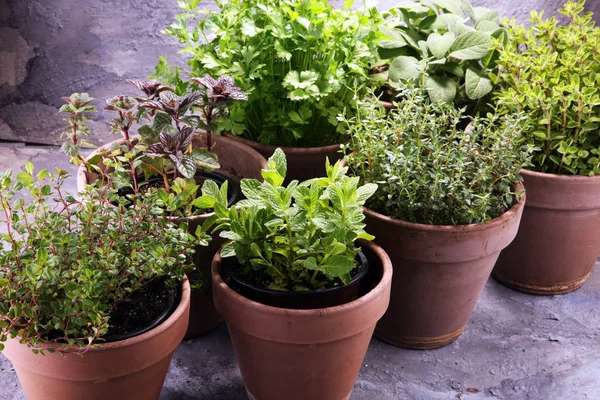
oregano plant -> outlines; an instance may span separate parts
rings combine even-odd
[[[351,281],[351,274],[357,265],[355,258],[359,250],[354,243],[359,238],[370,240],[374,238],[364,231],[362,206],[378,187],[374,184],[359,185],[359,178],[346,176],[347,168],[341,167],[339,162],[332,166],[327,160],[327,176],[303,182],[293,181],[282,187],[287,171],[285,154],[278,148],[268,162],[268,169],[261,172],[265,182],[245,178],[241,183],[242,192],[247,199],[228,209],[223,201],[213,197],[212,205],[215,211],[215,231],[221,231],[220,236],[228,240],[221,253],[225,257],[237,256],[240,266],[239,274],[257,273],[263,275],[270,289],[292,291],[317,289],[337,286]],[[206,202],[212,197],[207,194]]]
[[[539,149],[534,155],[532,168],[538,171],[557,174],[590,175],[600,175],[600,66],[598,62],[600,55],[600,28],[596,27],[591,13],[584,13],[584,1],[569,1],[559,11],[568,21],[562,26],[555,17],[544,18],[543,12],[532,11],[530,21],[532,25],[528,28],[516,24],[514,19],[507,22],[511,35],[508,43],[497,42],[496,47],[500,55],[498,62],[501,70],[496,80],[498,87],[495,97],[502,112],[510,113],[515,110],[527,113],[523,142],[533,145]]]

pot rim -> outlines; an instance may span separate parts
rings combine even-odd
[[[315,154],[323,152],[328,152],[337,150],[341,150],[341,143],[337,144],[323,146],[311,147],[292,147],[282,146],[267,144],[263,144],[259,142],[228,133],[227,132],[224,136],[232,139],[237,140],[251,147],[256,148],[262,148],[272,153],[275,149],[280,148],[287,154],[295,152],[302,153],[313,153]]]
[[[523,185],[520,181],[516,186],[517,190],[523,193],[522,197],[518,202],[514,204],[505,212],[499,216],[491,220],[481,223],[450,225],[435,225],[410,222],[390,217],[372,210],[364,206],[363,209],[365,213],[372,217],[400,227],[409,228],[416,230],[432,232],[450,232],[459,230],[462,232],[472,232],[485,231],[505,224],[505,221],[510,219],[515,218],[519,215],[520,209],[524,208],[526,200],[526,192]]]
[[[360,240],[361,247],[367,247],[376,257],[380,258],[382,265],[382,276],[380,280],[369,292],[358,298],[350,302],[336,306],[317,309],[293,309],[274,307],[257,302],[247,298],[239,294],[228,286],[222,279],[220,271],[221,262],[220,249],[215,255],[212,265],[211,272],[214,282],[231,297],[238,302],[242,302],[248,307],[254,310],[260,310],[262,313],[272,315],[284,315],[310,318],[314,316],[316,311],[323,314],[334,313],[349,313],[354,311],[375,300],[386,287],[391,286],[392,275],[393,271],[391,260],[387,254],[380,246],[373,242],[369,242]],[[216,260],[219,260],[219,268],[217,268]],[[364,248],[360,250],[364,253]]]
[[[589,176],[581,175],[557,174],[548,173],[536,171],[524,168],[521,168],[520,174],[524,176],[530,176],[541,179],[550,180],[556,181],[561,183],[578,182],[584,182],[588,183],[591,181],[598,181],[600,184],[600,175]]]
[[[118,341],[105,343],[96,343],[97,346],[91,348],[83,355],[90,353],[96,353],[114,350],[131,346],[150,340],[171,328],[181,317],[184,313],[190,301],[190,286],[188,278],[185,274],[181,282],[182,288],[181,295],[179,303],[171,315],[158,326],[142,334],[126,339]],[[68,354],[76,353],[76,348],[69,348],[61,350],[63,346],[50,342],[44,342],[44,349],[52,348],[63,353]]]

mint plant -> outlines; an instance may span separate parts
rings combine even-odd
[[[374,100],[363,104],[355,118],[347,119],[340,117],[348,126],[351,137],[349,145],[345,146],[347,162],[352,173],[360,179],[361,183],[376,183],[379,187],[375,195],[368,200],[366,206],[374,211],[396,219],[416,223],[435,225],[452,225],[481,223],[500,216],[519,200],[522,194],[516,189],[520,179],[519,171],[530,162],[532,148],[519,143],[520,131],[519,125],[523,118],[517,115],[498,116],[490,113],[484,118],[474,118],[468,130],[464,131],[457,128],[457,124],[463,118],[462,111],[449,104],[434,104],[425,93],[418,89],[408,87],[399,92],[404,101],[396,104],[397,108],[387,111]]]
[[[486,97],[493,90],[493,83],[489,76],[497,70],[496,63],[498,53],[491,44],[495,38],[505,42],[507,34],[506,29],[500,25],[499,15],[496,11],[480,7],[474,7],[466,0],[423,0],[413,3],[403,3],[388,10],[385,16],[386,20],[382,30],[386,37],[379,45],[379,54],[383,61],[374,71],[373,78],[395,87],[399,83],[415,82],[425,88],[431,100],[437,103],[455,103],[460,107],[467,105],[474,107]]]
[[[216,132],[218,121],[227,118],[228,107],[233,101],[244,101],[248,97],[238,88],[234,86],[232,78],[225,76],[216,79],[206,76],[202,78],[192,78],[186,93],[180,96],[174,93],[172,88],[157,81],[128,80],[143,92],[143,97],[117,96],[107,100],[106,110],[114,111],[116,115],[109,123],[113,133],[122,134],[123,142],[101,152],[94,159],[87,161],[80,155],[82,137],[91,134],[86,124],[87,114],[96,110],[90,103],[94,100],[86,94],[76,93],[65,99],[68,103],[61,107],[60,111],[68,114],[69,127],[67,131],[68,141],[63,147],[75,165],[85,164],[88,171],[99,174],[98,185],[105,186],[107,178],[105,171],[109,171],[117,188],[129,187],[137,191],[140,185],[147,185],[149,179],[155,176],[160,177],[168,199],[170,194],[178,198],[168,202],[168,208],[174,216],[191,215],[202,211],[191,206],[198,186],[195,177],[199,171],[210,171],[220,167],[217,157],[212,151],[212,135]],[[206,131],[206,147],[192,145],[198,133]],[[139,138],[134,142],[132,135],[136,125]]]
[[[559,12],[567,18],[567,25],[560,25],[555,16],[544,20],[543,13],[532,11],[530,21],[533,25],[527,29],[515,23],[514,19],[507,23],[511,36],[508,44],[496,43],[500,56],[498,63],[501,69],[496,81],[498,88],[495,97],[502,112],[522,111],[529,116],[524,133],[523,142],[536,146],[540,150],[533,157],[533,168],[538,171],[557,174],[594,175],[600,174],[600,67],[598,62],[600,51],[600,29],[593,24],[592,13],[584,13],[584,1],[568,1]]]
[[[188,257],[197,245],[207,245],[210,237],[199,229],[197,237],[186,232],[185,225],[177,228],[161,217],[163,211],[155,206],[156,190],[139,193],[127,200],[120,196],[112,189],[97,189],[90,187],[76,199],[61,189],[69,174],[57,168],[56,175],[42,169],[35,174],[33,163],[27,162],[24,171],[17,174],[15,180],[10,170],[0,174],[0,221],[6,228],[6,233],[0,233],[0,352],[8,337],[17,338],[37,353],[60,351],[82,354],[95,345],[101,343],[111,324],[110,315],[134,292],[150,282],[163,279],[169,285],[178,285],[187,269],[192,267]]]
[[[216,11],[200,9],[198,0],[181,0],[180,5],[184,12],[176,16],[176,22],[163,31],[168,35],[177,38],[184,47],[182,52],[190,54],[189,75],[231,75],[249,97],[247,102],[232,104],[231,119],[219,123],[219,129],[267,144],[300,147],[328,145],[339,143],[344,130],[335,117],[345,109],[355,109],[354,88],[364,95],[369,82],[367,71],[374,59],[376,41],[380,36],[378,27],[382,19],[375,8],[353,11],[349,9],[353,1],[346,1],[344,10],[335,9],[325,0],[251,0],[215,1]],[[155,71],[155,76],[166,80],[182,90],[187,86],[181,79],[181,71],[168,65],[162,57]]]
[[[228,209],[223,200],[206,193],[205,199],[215,210],[215,231],[221,231],[220,236],[229,240],[222,250],[223,257],[236,256],[241,266],[239,274],[247,274],[251,271],[265,275],[271,289],[292,291],[317,289],[345,284],[351,280],[351,272],[356,266],[355,257],[359,250],[353,243],[360,238],[370,240],[374,238],[364,231],[362,206],[378,187],[374,184],[358,185],[359,179],[346,176],[347,168],[341,167],[339,162],[332,166],[327,162],[327,177],[314,179],[300,183],[293,181],[286,187],[282,186],[287,170],[287,162],[282,150],[278,148],[268,162],[268,169],[261,172],[265,182],[251,179],[242,179],[241,188],[247,199]]]

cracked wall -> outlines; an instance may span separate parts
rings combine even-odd
[[[166,55],[168,60],[181,64],[184,60],[176,54],[180,47],[174,39],[165,37],[159,31],[170,23],[177,12],[176,0],[99,0],[85,4],[77,0],[0,0],[0,140],[18,141],[41,144],[57,144],[65,123],[55,110],[62,104],[61,97],[71,93],[85,91],[101,101],[116,94],[133,94],[136,90],[124,82],[131,77],[143,78],[151,72],[159,55]],[[544,9],[553,14],[562,4],[562,0],[505,1],[473,0],[474,4],[499,8],[503,15],[514,16],[521,21],[526,19],[531,8]],[[93,142],[102,143],[112,140],[105,123],[108,114],[104,112],[96,116],[90,124],[94,132]],[[588,9],[600,12],[600,2],[588,1]],[[396,3],[396,1],[384,0],[379,3],[382,10]],[[334,4],[339,5],[343,1],[337,0]]]

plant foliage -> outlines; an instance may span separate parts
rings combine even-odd
[[[347,1],[344,9],[335,9],[325,0],[215,0],[216,11],[198,9],[199,0],[181,0],[180,5],[185,12],[176,16],[176,22],[165,29],[165,33],[178,39],[185,47],[182,51],[191,55],[189,62],[192,75],[232,75],[250,97],[247,102],[234,104],[231,109],[231,118],[220,125],[223,130],[239,134],[246,138],[268,144],[301,147],[328,145],[339,143],[343,129],[335,117],[346,108],[355,108],[354,87],[363,95],[369,82],[367,69],[375,59],[374,53],[381,17],[375,8],[354,11],[350,10],[352,1]],[[155,71],[155,76],[169,79],[175,85],[183,87],[179,69],[170,67],[162,57]]]
[[[378,187],[374,184],[358,185],[359,179],[346,176],[347,168],[341,167],[339,162],[334,165],[326,164],[327,176],[303,182],[293,181],[286,187],[282,186],[287,171],[286,158],[282,150],[278,148],[268,162],[268,170],[263,170],[264,183],[251,179],[243,179],[240,186],[247,199],[238,203],[237,207],[226,208],[222,200],[214,200],[216,231],[221,231],[220,236],[229,240],[221,252],[223,256],[236,256],[242,267],[241,274],[255,273],[264,274],[270,283],[270,288],[278,290],[306,290],[330,287],[350,282],[352,270],[356,267],[355,257],[359,250],[354,245],[355,240],[362,238],[370,241],[373,237],[364,231],[362,206]]]
[[[161,279],[172,285],[180,283],[188,264],[188,256],[198,244],[206,245],[210,237],[202,233],[196,238],[185,231],[185,226],[177,228],[161,217],[163,211],[155,206],[155,191],[150,191],[127,201],[112,190],[95,190],[90,187],[79,200],[60,189],[68,176],[65,171],[57,169],[56,176],[43,169],[35,174],[33,163],[27,162],[25,169],[13,178],[10,170],[0,174],[0,220],[6,227],[6,233],[0,234],[0,351],[8,337],[18,337],[35,352],[53,351],[83,353],[93,345],[101,342],[111,323],[109,314],[134,292],[149,282]],[[23,195],[29,196],[30,201],[24,202]]]
[[[557,174],[592,175],[600,174],[600,62],[600,29],[595,27],[591,13],[584,13],[584,1],[569,1],[558,11],[567,18],[567,25],[559,25],[555,16],[545,20],[542,13],[532,11],[530,20],[533,24],[528,30],[511,20],[508,24],[511,37],[507,44],[497,43],[500,54],[499,64],[502,69],[498,79],[499,90],[494,94],[502,112],[523,111],[529,116],[523,140],[541,149],[534,157],[533,166],[538,171]]]
[[[492,91],[493,86],[489,74],[495,71],[498,53],[492,47],[492,38],[506,39],[506,30],[500,26],[499,16],[496,11],[480,7],[472,7],[467,0],[422,0],[418,2],[403,3],[388,10],[382,30],[387,39],[380,41],[379,55],[389,63],[389,70],[375,74],[374,78],[385,81],[393,86],[400,82],[417,82],[426,88],[431,101],[439,103],[456,103],[460,106],[474,104]]]
[[[353,174],[360,177],[361,182],[378,184],[379,189],[367,203],[368,208],[385,215],[409,222],[436,225],[451,225],[481,223],[499,216],[508,210],[522,196],[515,188],[520,179],[519,170],[529,162],[531,149],[519,143],[518,117],[512,116],[498,117],[489,113],[486,118],[475,118],[467,132],[456,127],[461,119],[462,110],[456,109],[450,104],[432,104],[430,100],[421,90],[406,87],[399,94],[403,101],[394,109],[387,111],[373,101],[363,104],[356,118],[346,120],[352,139],[347,147],[347,162]]]
[[[97,185],[104,186],[108,178],[107,173],[113,176],[112,180],[117,188],[127,187],[136,190],[155,176],[160,177],[167,197],[168,209],[172,215],[191,215],[202,211],[192,206],[198,187],[195,177],[199,170],[212,170],[220,167],[217,157],[212,151],[212,135],[217,129],[217,122],[227,117],[227,108],[232,102],[245,100],[248,96],[235,86],[232,77],[224,76],[215,79],[209,76],[201,78],[192,78],[186,93],[180,96],[174,93],[172,87],[164,86],[159,81],[128,80],[145,94],[141,97],[117,96],[108,100],[105,109],[115,112],[115,117],[109,122],[113,133],[121,134],[123,138],[121,142],[101,151],[92,160],[86,160],[80,155],[82,138],[90,134],[86,114],[96,111],[91,103],[94,99],[85,94],[76,93],[65,99],[67,103],[59,109],[68,115],[69,128],[66,132],[68,139],[63,148],[75,165],[84,164],[88,171],[98,174]],[[203,142],[197,132],[206,132],[206,147],[198,144]],[[131,137],[137,123],[137,141]]]

